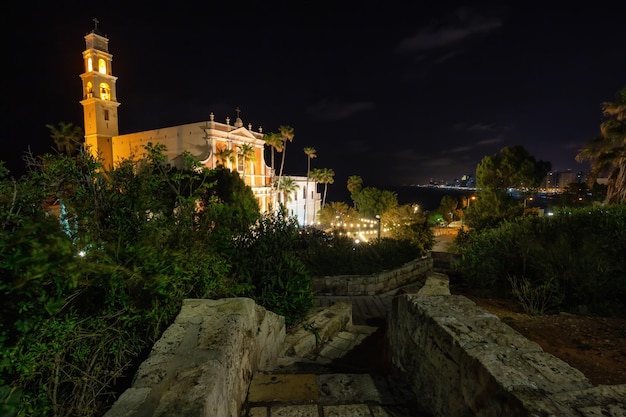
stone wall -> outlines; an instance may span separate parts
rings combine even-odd
[[[237,417],[244,402],[253,373],[259,370],[272,369],[282,351],[286,334],[284,318],[257,305],[251,298],[231,298],[218,300],[188,299],[184,301],[179,315],[154,346],[147,360],[142,363],[136,375],[131,388],[127,389],[104,417]]]
[[[320,277],[313,278],[312,283],[313,292],[318,295],[339,295],[352,296],[375,295],[387,292],[398,288],[406,284],[425,280],[426,276],[433,269],[433,260],[430,254],[422,258],[407,263],[399,268],[392,270],[365,276],[361,275],[343,275]]]
[[[446,252],[436,252],[432,251],[431,255],[433,259],[433,271],[450,275],[450,274],[454,272],[454,263],[458,261],[459,255],[454,253]]]
[[[498,317],[485,311],[463,296],[423,296],[412,294],[404,294],[394,298],[388,321],[394,363],[406,374],[420,403],[436,416],[456,417],[477,416],[586,416],[626,416],[626,385],[593,387],[583,374],[559,359],[543,351],[539,345],[530,341],[500,321]]]

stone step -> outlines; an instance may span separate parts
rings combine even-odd
[[[373,374],[257,374],[253,378],[249,389],[248,400],[243,415],[246,417],[289,416],[317,417],[366,416],[388,417],[431,416],[419,407],[409,385],[405,381],[388,375]]]
[[[302,417],[339,417],[348,416],[385,417],[432,416],[419,407],[408,382],[402,373],[392,365],[385,327],[352,324],[348,321],[346,326],[315,349],[308,350],[305,357],[285,356],[278,359],[276,369],[255,374],[249,387],[247,400],[243,408],[242,417],[275,417],[279,416]],[[333,316],[345,315],[346,304],[337,303]],[[318,320],[320,312],[316,312]],[[286,350],[293,353],[293,349]]]

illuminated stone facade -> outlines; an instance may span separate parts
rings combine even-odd
[[[288,196],[276,192],[271,186],[275,173],[265,162],[264,137],[261,128],[253,132],[251,123],[245,127],[238,113],[233,125],[227,116],[225,123],[216,122],[212,112],[208,120],[192,123],[120,135],[118,129],[118,122],[116,85],[117,77],[112,75],[112,57],[108,49],[109,38],[98,33],[97,27],[85,36],[86,48],[83,54],[85,72],[80,75],[83,87],[83,99],[85,139],[86,148],[94,155],[102,159],[105,169],[111,169],[123,159],[143,157],[147,143],[166,145],[166,163],[179,168],[184,166],[184,154],[188,153],[209,169],[222,165],[240,174],[246,184],[250,185],[263,213],[282,201],[291,216],[296,217],[301,225],[313,224],[320,206],[320,194],[316,192],[317,184],[304,177],[291,177],[299,187]]]

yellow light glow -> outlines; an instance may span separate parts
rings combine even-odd
[[[107,73],[106,68],[106,63],[104,59],[99,59],[98,64],[99,68],[99,72],[103,74],[105,74]]]

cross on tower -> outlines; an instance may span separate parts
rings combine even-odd
[[[93,18],[95,19],[92,19],[94,23],[94,31],[97,31],[98,30],[98,26],[99,20],[97,18]]]
[[[238,106],[236,109],[237,114],[237,118],[240,118],[240,110]]]

